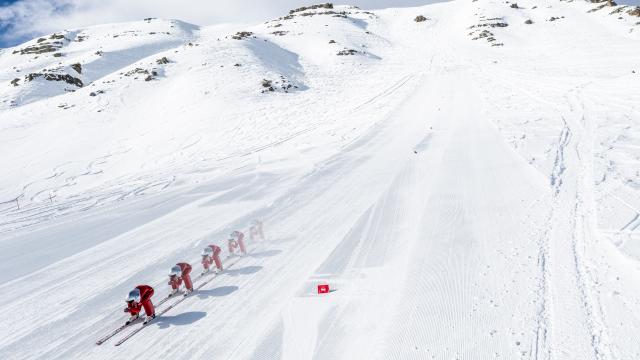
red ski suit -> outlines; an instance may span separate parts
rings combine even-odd
[[[261,240],[264,240],[263,226],[262,222],[257,221],[255,225],[251,226],[250,231],[250,240],[255,241],[257,237]]]
[[[214,262],[219,271],[223,271],[222,264],[220,257],[221,249],[219,246],[215,245],[209,245],[208,247],[212,249],[212,256],[205,255],[202,260],[202,264],[205,270],[209,270],[210,266],[211,266],[212,262]]]
[[[155,309],[151,299],[154,293],[154,289],[150,286],[146,285],[140,285],[136,287],[140,292],[140,303],[133,301],[127,303],[127,307],[124,312],[129,312],[133,316],[138,315],[143,307],[147,316],[151,316],[155,315]]]
[[[180,277],[174,276],[170,277],[169,286],[170,284],[173,290],[177,290],[184,280],[185,288],[190,291],[193,291],[193,284],[191,279],[189,275],[192,269],[191,265],[186,263],[179,263],[175,265],[180,267],[182,273]]]
[[[244,242],[244,235],[242,232],[238,231],[234,231],[231,238],[230,238],[228,242],[229,252],[234,255],[235,249],[239,247],[241,252],[246,255],[246,250]]]

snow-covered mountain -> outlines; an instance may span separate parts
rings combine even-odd
[[[0,357],[4,359],[159,359],[365,359],[640,359],[640,344],[630,336],[640,330],[640,9],[634,4],[559,0],[509,2],[476,0],[443,2],[413,8],[368,10],[346,5],[321,4],[297,9],[260,24],[197,26],[177,20],[152,19],[56,32],[0,52],[0,293]],[[154,286],[156,300],[170,292],[165,280],[173,263],[189,261],[199,274],[201,249],[212,242],[225,248],[229,232],[246,229],[252,219],[264,220],[267,241],[249,241],[249,254],[119,347],[94,341],[125,322],[123,297],[138,283]],[[314,289],[326,282],[336,291],[319,297]]]

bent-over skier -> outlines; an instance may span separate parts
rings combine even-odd
[[[235,231],[230,234],[230,238],[228,241],[228,246],[230,254],[235,255],[235,251],[238,247],[243,255],[247,254],[246,253],[246,250],[244,242],[244,234],[240,231]]]
[[[146,316],[144,323],[146,323],[155,317],[155,309],[151,299],[154,293],[154,289],[150,286],[146,285],[139,285],[131,291],[126,299],[127,307],[123,311],[130,313],[131,317],[126,323],[127,325],[138,319],[142,308],[144,308]]]
[[[250,231],[250,241],[254,241],[258,238],[263,241],[265,240],[263,229],[263,225],[262,221],[258,220],[254,220],[251,222]]]
[[[184,284],[185,289],[184,294],[185,296],[193,291],[193,284],[190,275],[192,268],[190,264],[186,263],[177,263],[171,270],[169,275],[170,279],[168,284],[172,287],[172,293],[169,295],[171,296],[177,293],[181,285]]]
[[[220,258],[220,254],[222,250],[219,246],[215,245],[209,245],[203,250],[202,255],[202,264],[204,269],[203,274],[209,272],[212,264],[215,263],[217,269],[219,273],[223,271],[222,263]]]

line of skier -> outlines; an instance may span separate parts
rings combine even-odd
[[[152,297],[154,294],[154,288],[148,285],[139,285],[130,291],[126,299],[127,306],[123,311],[130,314],[130,318],[126,322],[127,325],[139,319],[142,311],[144,308],[145,315],[144,324],[155,318],[155,307],[152,301]],[[180,292],[186,297],[193,292],[193,282],[191,278],[192,265],[181,261],[171,268],[169,275],[169,280],[168,284],[172,288],[168,297],[173,296]],[[221,248],[214,244],[210,244],[201,253],[202,258],[201,262],[203,269],[201,276],[210,272],[219,273],[224,271],[223,264],[220,256],[222,252]],[[241,256],[246,255],[245,236],[243,232],[239,231],[233,231],[227,241],[229,256]],[[257,219],[251,222],[249,233],[251,242],[260,239],[264,241],[263,223]]]

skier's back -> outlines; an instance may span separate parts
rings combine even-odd
[[[146,315],[145,323],[155,318],[155,308],[151,300],[155,290],[150,286],[146,285],[139,285],[131,291],[126,299],[127,307],[123,311],[130,313],[131,316],[127,323],[128,324],[139,318],[139,314],[143,308]]]
[[[171,270],[169,275],[170,279],[168,284],[172,287],[172,291],[171,295],[175,294],[179,289],[183,283],[185,288],[184,294],[185,296],[193,291],[193,284],[190,275],[192,268],[190,264],[186,263],[177,263]]]

